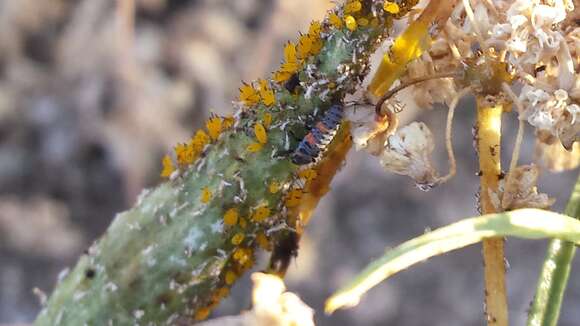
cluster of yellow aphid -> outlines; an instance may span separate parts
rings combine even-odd
[[[245,246],[244,241],[247,237],[245,230],[248,225],[248,221],[255,223],[263,223],[271,214],[271,210],[266,202],[251,210],[248,218],[242,217],[238,208],[234,207],[226,210],[223,216],[223,224],[228,228],[236,228],[236,230],[230,238],[230,242],[235,248],[232,254],[232,258],[222,273],[223,286],[218,289],[206,307],[199,309],[196,313],[195,318],[199,320],[205,319],[221,298],[229,293],[229,288],[245,271],[253,266],[254,260],[254,248]],[[290,208],[296,207],[300,204],[300,200],[302,196],[302,188],[293,188],[287,193],[285,202],[286,206]],[[272,242],[262,229],[256,233],[254,240],[260,248],[271,252],[273,246]],[[303,169],[298,174],[299,179],[306,183],[310,182],[317,177],[317,172],[312,169]],[[282,188],[281,182],[273,181],[269,184],[268,188],[271,193],[278,193]]]
[[[244,230],[248,227],[248,220],[257,223],[262,222],[268,218],[271,214],[270,208],[265,203],[253,209],[248,219],[241,216],[238,208],[234,207],[226,210],[223,216],[223,220],[224,226],[230,229],[237,229],[229,239],[229,241],[235,248],[231,256],[231,259],[221,275],[223,285],[215,291],[207,306],[197,310],[195,315],[195,319],[200,320],[205,319],[222,298],[229,294],[229,289],[242,274],[254,265],[254,249],[245,245],[244,241],[247,237]],[[256,243],[262,248],[266,250],[271,250],[272,246],[271,242],[262,230],[256,234],[255,239]]]
[[[273,75],[273,80],[278,83],[282,83],[286,81],[301,68],[307,58],[320,52],[323,46],[323,42],[320,35],[322,27],[319,21],[313,21],[310,26],[307,34],[301,34],[296,44],[289,42],[286,45],[284,49],[284,61],[281,66]]]
[[[214,116],[207,120],[206,125],[207,133],[203,130],[198,130],[188,143],[182,143],[175,146],[175,152],[177,167],[185,167],[193,163],[200,155],[203,151],[206,145],[217,140],[219,136],[223,131],[232,127],[234,120],[232,116],[222,117]],[[165,155],[162,161],[163,168],[161,174],[162,177],[170,177],[172,173],[177,169],[169,155]]]
[[[252,248],[246,248],[239,246],[243,240],[244,235],[239,233],[231,239],[233,240],[240,241],[237,246],[232,255],[232,260],[229,264],[228,268],[222,274],[222,280],[224,285],[217,289],[213,294],[206,306],[197,310],[194,317],[197,320],[201,320],[206,319],[213,308],[225,297],[229,294],[229,289],[235,282],[245,271],[253,266],[254,262],[254,253]]]
[[[284,49],[284,60],[279,69],[273,73],[273,81],[279,84],[286,82],[301,69],[308,58],[319,53],[324,45],[321,37],[322,25],[319,21],[313,21],[310,25],[307,33],[300,35],[296,43],[288,42]],[[224,118],[212,117],[206,123],[207,133],[200,129],[188,143],[178,144],[175,148],[177,167],[184,167],[194,162],[199,156],[207,144],[217,139],[222,131],[230,127],[233,123],[233,117]],[[358,0],[347,0],[342,12],[330,12],[327,19],[328,24],[331,28],[340,29],[344,27],[351,31],[355,31],[359,26],[364,27],[368,25],[375,27],[380,23],[376,17],[364,16],[362,2]],[[260,103],[267,107],[273,107],[276,103],[275,93],[267,80],[262,79],[252,83],[244,83],[240,89],[239,101],[249,108]],[[257,141],[247,146],[247,151],[252,152],[259,152],[267,141],[266,131],[272,120],[271,114],[265,113],[261,124],[257,123],[254,129]],[[161,176],[168,177],[175,171],[176,167],[170,157],[166,155],[162,160],[163,167]],[[400,11],[399,6],[393,1],[384,1],[383,8],[387,13],[396,14]]]
[[[272,114],[267,109],[277,105],[276,90],[301,70],[309,59],[320,52],[324,45],[322,36],[323,26],[319,21],[313,21],[306,34],[301,34],[295,44],[290,42],[285,45],[283,53],[284,59],[279,69],[273,73],[272,82],[263,79],[248,83],[244,83],[239,90],[239,101],[247,109],[262,104],[265,110],[256,113],[258,118],[253,125],[255,141],[246,146],[246,150],[251,153],[259,152],[268,142],[267,132],[272,122]],[[249,223],[261,223],[267,220],[272,214],[270,207],[265,202],[250,209],[247,217],[242,217],[237,207],[228,208],[223,214],[223,225],[232,231],[228,241],[235,248],[228,263],[221,275],[222,287],[218,288],[206,307],[196,310],[195,319],[205,319],[218,302],[229,293],[229,287],[254,263],[254,249],[247,244],[252,241],[265,250],[272,250],[273,245],[271,240],[262,229],[253,234],[246,231]],[[233,118],[211,117],[206,124],[207,133],[200,129],[188,143],[176,145],[175,154],[178,167],[184,167],[194,162],[200,155],[206,145],[217,140],[222,131],[233,126]],[[329,13],[324,27],[339,30],[345,28],[353,33],[357,28],[368,26],[376,27],[381,22],[367,10],[363,10],[362,2],[358,0],[348,0],[342,10]],[[271,195],[285,190],[284,203],[294,217],[287,221],[292,228],[299,223],[296,219],[303,195],[303,188],[317,178],[316,169],[309,168],[298,171],[298,183],[288,188],[281,180],[273,180],[266,186]],[[163,158],[163,169],[162,176],[169,177],[175,169],[170,156]],[[208,186],[201,190],[200,201],[205,204],[209,203],[214,196]],[[383,8],[387,13],[396,14],[400,9],[396,3],[385,0]]]
[[[268,84],[267,80],[261,79],[256,82],[257,87],[254,87],[253,83],[250,84],[244,83],[240,89],[240,93],[239,98],[240,102],[247,106],[252,106],[261,102],[263,104],[268,107],[273,106],[276,102],[276,100],[274,92]]]

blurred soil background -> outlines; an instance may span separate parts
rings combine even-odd
[[[333,4],[326,0],[136,0],[134,16],[131,1],[95,0],[0,0],[0,325],[29,324],[41,308],[32,288],[36,287],[50,294],[60,271],[75,264],[77,258],[106,228],[116,213],[130,207],[141,190],[159,183],[160,160],[177,142],[187,140],[212,112],[228,114],[241,81],[267,76],[281,61],[283,44],[305,30],[312,19],[320,19]],[[333,190],[321,203],[302,242],[300,256],[288,275],[288,287],[315,309],[317,325],[483,325],[482,264],[478,245],[420,264],[372,290],[356,308],[327,316],[322,313],[323,300],[386,249],[429,230],[477,213],[475,201],[478,186],[476,158],[472,146],[473,110],[459,109],[454,140],[458,157],[458,175],[450,182],[425,194],[405,178],[383,173],[376,159],[353,152],[333,185]],[[516,326],[524,323],[547,242],[507,240],[511,319]],[[577,172],[555,175],[544,173],[540,189],[558,198],[556,210],[562,210]],[[579,325],[580,279],[573,270],[560,325]],[[235,314],[249,306],[249,281],[246,277],[213,315]],[[416,119],[426,122],[439,139],[443,139],[445,110],[420,111],[407,107],[404,120]],[[446,159],[441,141],[435,151],[441,172],[447,170]],[[514,121],[506,121],[507,154],[514,139]],[[533,143],[525,143],[524,163],[533,160]]]

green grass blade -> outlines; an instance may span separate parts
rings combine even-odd
[[[514,211],[465,219],[461,221],[428,233],[408,241],[389,251],[382,257],[372,263],[351,282],[328,299],[325,306],[325,311],[330,314],[337,309],[357,305],[361,296],[374,286],[392,275],[428,258],[439,255],[476,243],[490,237],[497,237],[512,236],[529,239],[550,238],[558,238],[580,244],[580,221],[567,216],[548,211],[536,209],[522,209]]]
[[[527,325],[532,326],[548,326],[557,325],[558,320],[564,293],[570,272],[572,260],[574,256],[576,247],[574,243],[558,239],[555,239],[550,242],[540,276],[538,281],[536,293],[528,321]],[[565,214],[580,219],[580,177],[579,177],[566,208]]]

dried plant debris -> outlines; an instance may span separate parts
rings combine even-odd
[[[400,129],[393,135],[388,138],[380,157],[382,166],[387,171],[402,175],[407,175],[414,179],[420,189],[427,190],[438,184],[439,175],[432,165],[431,159],[431,155],[434,149],[434,142],[432,133],[424,123],[420,122],[414,122]]]
[[[502,62],[507,74],[504,81],[509,83],[516,82],[522,85],[519,97],[524,109],[518,114],[536,129],[537,139],[548,144],[559,142],[569,151],[580,138],[580,123],[579,119],[580,105],[580,29],[574,19],[566,19],[577,11],[572,0],[551,1],[527,0],[505,1],[475,1],[466,1],[455,9],[443,32],[434,38],[431,49],[409,65],[407,73],[401,78],[403,82],[450,71],[463,72],[463,76],[457,80],[447,79],[425,81],[414,86],[415,101],[419,106],[428,108],[437,103],[448,103],[457,93],[457,82],[474,82],[470,76],[470,67],[481,58],[487,59],[494,58]],[[497,89],[501,80],[489,78],[489,85],[480,85],[483,90]]]
[[[357,105],[345,108],[345,119],[350,122],[352,139],[356,149],[359,150],[363,149],[373,155],[379,155],[384,144],[388,136],[392,134],[396,129],[398,124],[398,120],[395,114],[391,114],[382,119],[375,114],[374,106],[368,105]]]
[[[206,326],[294,326],[314,326],[313,316],[315,312],[308,306],[296,295],[290,292],[285,292],[285,286],[282,280],[278,277],[273,275],[260,273],[253,273],[252,278],[254,283],[254,287],[252,296],[253,306],[252,310],[243,313],[237,316],[230,316],[207,321],[197,325]]]
[[[538,192],[537,185],[539,174],[539,168],[535,165],[519,166],[506,177],[501,180],[498,188],[498,192],[490,193],[490,197],[494,206],[496,207],[497,211],[501,211],[512,210],[522,208],[533,208],[546,209],[554,204],[555,199],[550,197],[546,194]]]

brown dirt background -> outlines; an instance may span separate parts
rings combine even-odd
[[[76,257],[105,230],[115,213],[130,207],[141,189],[159,183],[160,159],[176,142],[186,140],[212,112],[228,114],[241,80],[251,80],[269,74],[281,60],[283,43],[305,30],[312,19],[320,19],[332,4],[326,0],[137,0],[134,30],[129,15],[112,0],[0,0],[0,324],[30,323],[41,308],[31,289],[36,286],[49,294],[60,271],[76,262]],[[325,316],[322,311],[323,300],[386,249],[429,230],[476,214],[477,166],[472,146],[473,110],[459,109],[454,139],[459,161],[458,176],[449,183],[426,193],[417,189],[409,179],[384,173],[376,160],[363,153],[351,153],[343,170],[335,179],[331,193],[323,199],[302,242],[299,260],[292,265],[287,285],[316,310],[317,325],[483,325],[482,264],[478,245],[425,262],[395,277],[370,292],[356,308]],[[512,322],[517,326],[524,323],[547,242],[509,239],[506,246],[510,267],[508,275]],[[558,198],[556,210],[562,210],[577,172],[556,175],[544,173],[540,189]],[[573,269],[560,325],[579,325],[580,282]],[[246,277],[213,315],[235,314],[249,305],[249,281]],[[445,117],[443,110],[417,111],[409,109],[406,117],[425,121],[441,141]],[[441,172],[448,168],[440,141],[435,153]],[[513,143],[515,121],[506,120],[505,134],[509,144]],[[532,161],[533,143],[526,143],[522,162]]]

